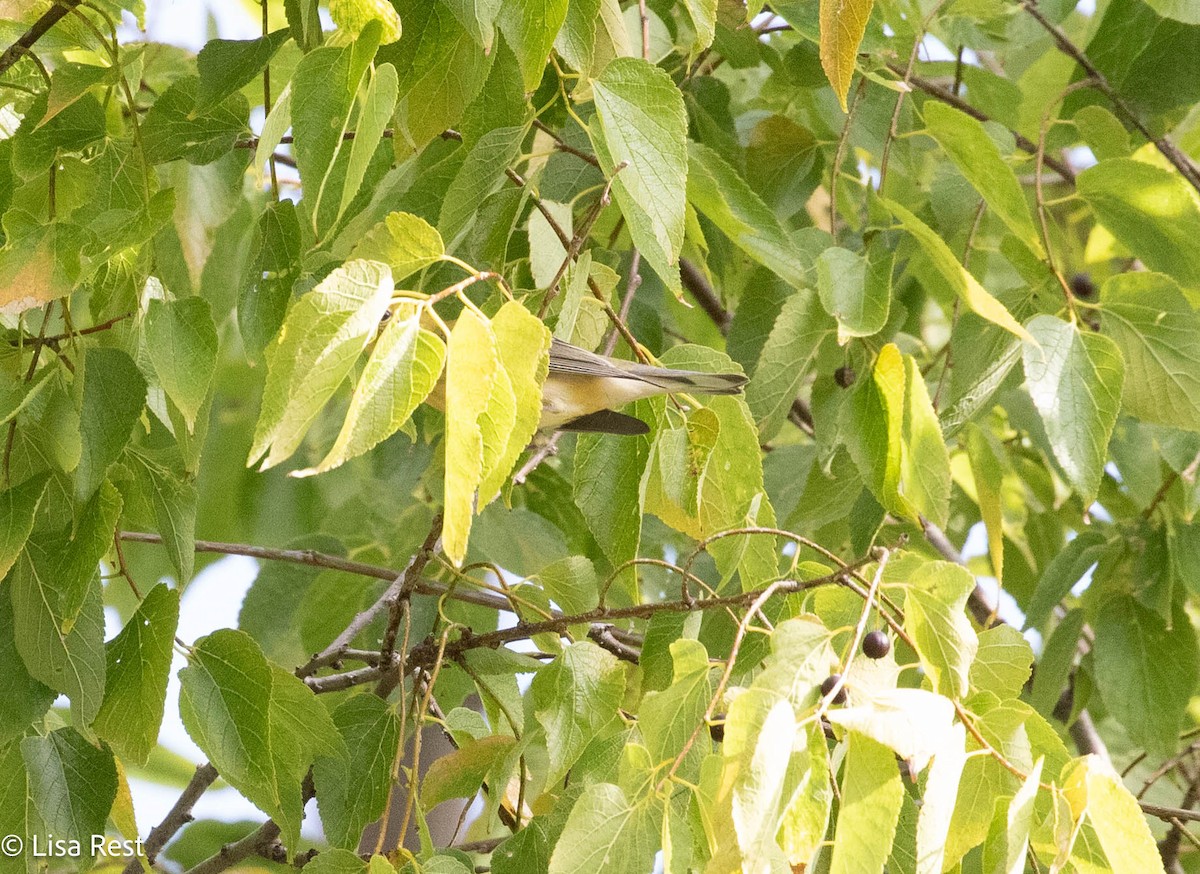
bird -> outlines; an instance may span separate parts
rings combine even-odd
[[[567,431],[633,436],[649,433],[649,425],[637,417],[622,413],[615,409],[637,400],[675,393],[690,393],[706,395],[739,395],[749,378],[738,372],[718,373],[657,367],[594,353],[555,337],[551,342],[547,377],[543,384],[541,414],[537,430],[541,432]],[[445,375],[444,371],[425,400],[434,408],[445,411]],[[389,308],[381,321],[380,329],[392,317],[394,308]]]
[[[618,412],[618,408],[637,400],[679,392],[709,395],[735,395],[740,393],[748,378],[739,372],[716,373],[651,366],[597,354],[555,338],[551,342],[548,374],[543,387],[542,408],[538,430],[584,432],[634,436],[648,433],[649,425],[637,417]]]

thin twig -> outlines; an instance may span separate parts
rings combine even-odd
[[[641,28],[642,58],[648,62],[650,59],[650,34],[649,19],[646,0],[638,0],[639,13]]]
[[[1112,86],[1104,75],[1078,46],[1056,25],[1045,17],[1034,3],[1025,0],[1019,5],[1050,34],[1060,51],[1072,58],[1092,79],[1096,88],[1110,101],[1127,123],[1131,124],[1146,139],[1154,143],[1159,152],[1167,159],[1196,190],[1200,192],[1200,171],[1187,155],[1165,136],[1156,137],[1131,107]]]
[[[982,122],[993,121],[990,117],[955,94],[918,75],[911,75],[908,80],[908,84],[936,99],[949,105]],[[1064,180],[1073,184],[1075,179],[1074,171],[1065,163],[1047,155],[1044,160],[1045,165],[1057,172]],[[1015,145],[1023,151],[1031,155],[1036,154],[1037,148],[1036,144],[1016,131],[1010,131],[1014,138]],[[888,68],[897,75],[904,76],[904,68],[889,63]]]
[[[633,250],[626,292],[622,300],[619,315],[620,322],[627,322],[634,296],[642,283],[642,277],[640,272],[641,256],[640,252],[635,246]],[[604,349],[604,355],[609,356],[614,352],[618,336],[618,332],[615,326],[610,333]]]

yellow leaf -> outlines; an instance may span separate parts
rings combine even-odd
[[[485,472],[480,486],[479,503],[483,507],[498,494],[522,451],[532,438],[540,421],[542,389],[548,370],[551,334],[542,322],[530,313],[519,303],[512,301],[503,306],[492,321],[503,372],[507,374],[514,403],[514,417],[505,439],[498,443],[499,450],[489,466],[485,459]]]
[[[820,0],[819,22],[820,26],[820,60],[827,77],[844,111],[847,111],[847,95],[854,70],[857,52],[865,31],[874,0]]]
[[[443,546],[448,557],[456,564],[461,564],[465,557],[477,490],[484,476],[485,442],[483,426],[498,373],[502,373],[495,335],[487,321],[470,308],[464,310],[451,332],[446,370],[446,447]]]

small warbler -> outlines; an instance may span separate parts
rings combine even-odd
[[[739,373],[714,373],[650,366],[596,354],[554,338],[550,350],[548,375],[543,388],[542,411],[538,429],[634,435],[647,433],[650,427],[640,419],[615,411],[620,407],[633,401],[677,392],[713,395],[739,394],[748,378]]]

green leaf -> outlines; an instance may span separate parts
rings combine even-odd
[[[823,251],[816,261],[817,285],[823,307],[838,322],[838,343],[844,346],[850,338],[870,336],[883,329],[890,311],[892,254],[869,261],[850,251],[837,247],[833,247]]]
[[[396,70],[391,64],[382,64],[369,71],[367,89],[359,113],[348,161],[335,223],[341,219],[359,193],[368,168],[394,112],[398,94],[398,82]]]
[[[551,49],[567,15],[569,0],[504,0],[496,18],[496,24],[500,29],[506,41],[515,53],[522,72],[526,92],[535,92],[541,82]]]
[[[1200,232],[1200,206],[1195,192],[1177,172],[1133,159],[1119,158],[1101,162],[1079,174],[1076,181],[1078,192],[1094,211],[1099,222],[1152,270],[1169,274],[1185,286],[1200,284],[1200,255],[1192,244]]]
[[[80,505],[90,499],[106,477],[109,468],[129,441],[134,426],[145,404],[147,387],[145,380],[130,357],[118,349],[97,347],[89,349],[84,360],[83,388],[80,409],[82,452],[75,480],[75,499]]]
[[[183,414],[189,433],[194,433],[196,417],[203,406],[215,371],[218,348],[218,338],[208,302],[199,296],[172,301],[151,300],[146,315],[144,334],[147,350],[162,389]]]
[[[404,32],[400,40],[380,53],[379,60],[393,63],[399,75],[399,99],[396,108],[394,145],[398,158],[419,151],[434,138],[460,121],[466,108],[483,87],[494,56],[485,52],[471,31],[480,32],[478,27],[468,30],[453,10],[462,10],[467,0],[400,0],[394,4],[404,24]]]
[[[1107,547],[1107,539],[1104,533],[1093,529],[1082,531],[1051,559],[1038,581],[1026,615],[1026,628],[1042,628],[1049,619],[1054,608],[1082,578],[1087,571],[1101,558]]]
[[[196,103],[201,81],[193,75],[179,79],[152,104],[141,126],[144,159],[151,164],[162,164],[182,158],[195,165],[210,164],[230,152],[237,138],[248,131],[248,105],[245,97],[235,92],[203,111],[197,110]]]
[[[1103,288],[1102,332],[1116,342],[1126,363],[1126,378],[1123,385],[1122,406],[1125,411],[1145,421],[1200,432],[1200,355],[1195,339],[1200,330],[1200,318],[1174,282],[1161,274],[1130,273],[1112,277]]]
[[[195,535],[198,495],[196,487],[191,480],[164,467],[142,452],[129,451],[125,456],[138,487],[153,510],[156,525],[161,535],[169,557],[178,574],[179,586],[186,585],[190,580],[194,569]]]
[[[1162,17],[1169,18],[1188,24],[1195,25],[1200,24],[1200,10],[1189,0],[1146,0],[1147,4]]]
[[[971,690],[984,690],[992,693],[1002,700],[1018,697],[1030,677],[1033,663],[1033,653],[1029,644],[1018,630],[1008,625],[998,625],[980,632],[978,636],[979,647],[975,659],[968,670]]]
[[[291,116],[294,133],[293,147],[299,172],[304,185],[310,223],[319,239],[336,224],[338,204],[346,204],[344,197],[351,175],[334,169],[348,161],[352,148],[360,151],[359,172],[365,163],[356,137],[351,144],[342,135],[348,130],[360,87],[375,55],[381,30],[377,24],[369,24],[358,38],[348,45],[319,47],[305,55],[295,70],[292,81]],[[366,132],[375,133],[367,145],[373,149],[382,130],[380,107],[367,104],[372,113],[365,120]],[[322,212],[322,202],[329,204]]]
[[[994,577],[1002,583],[1003,579],[1003,524],[1002,501],[1003,471],[999,458],[988,436],[977,424],[967,422],[960,440],[967,453],[975,488],[975,496],[988,537],[988,549]]]
[[[599,731],[616,718],[625,692],[625,671],[617,658],[589,641],[582,641],[566,647],[561,655],[535,675],[530,690],[535,717],[545,731],[549,762],[547,786],[560,782]]]
[[[1162,870],[1162,860],[1146,819],[1133,796],[1109,763],[1098,755],[1089,755],[1074,762],[1063,775],[1063,790],[1076,822],[1086,814],[1114,874],[1139,874],[1143,872]]]
[[[56,839],[79,842],[85,858],[91,858],[92,835],[104,835],[106,821],[117,792],[117,769],[110,751],[91,745],[75,728],[63,728],[44,736],[30,736],[21,741],[21,752],[28,778],[29,797],[36,808],[45,832],[41,836],[44,840],[52,833]]]
[[[965,729],[961,723],[956,723],[949,731],[945,742],[935,755],[925,784],[916,832],[916,870],[922,874],[942,874],[946,839],[949,831],[963,769],[966,762]]]
[[[35,131],[47,124],[61,112],[82,98],[94,87],[101,84],[112,84],[116,79],[120,69],[116,67],[67,62],[55,66],[50,83],[45,112],[34,128]]]
[[[300,230],[294,203],[286,199],[268,206],[258,220],[252,240],[237,304],[238,327],[246,350],[257,359],[279,330],[283,322],[292,293],[292,286],[299,273],[300,249]]]
[[[279,824],[288,847],[296,845],[302,813],[301,783],[316,755],[347,755],[338,733],[326,710],[302,682],[277,666],[270,665],[252,639],[243,632],[224,629],[202,639],[192,649],[188,666],[181,671],[180,713],[186,730],[226,780]]]
[[[123,758],[135,764],[144,765],[156,744],[162,719],[174,637],[179,616],[179,594],[160,583],[150,591],[117,637],[106,645],[107,663],[107,682],[103,702],[93,724],[94,730],[108,741]]]
[[[323,756],[316,759],[313,772],[321,818],[326,838],[333,846],[349,849],[357,848],[364,829],[384,812],[391,786],[391,771],[399,743],[401,728],[398,717],[387,703],[373,695],[358,695],[345,700],[331,715],[345,746],[348,756]]]
[[[715,36],[719,5],[719,0],[684,0],[684,8],[690,19],[696,36],[690,51],[697,52],[707,48],[712,45]]]
[[[386,263],[391,267],[393,279],[398,282],[440,260],[446,251],[440,234],[422,218],[403,212],[392,212],[382,221],[376,225],[357,243],[352,251],[352,257]]]
[[[964,697],[968,688],[969,670],[978,649],[978,637],[964,611],[967,599],[975,587],[975,580],[964,567],[948,562],[937,561],[921,563],[905,578],[905,627],[914,640],[922,664],[938,692],[949,697]]]
[[[1000,302],[988,292],[970,272],[962,265],[946,243],[937,233],[906,208],[894,201],[884,199],[883,203],[900,222],[902,227],[917,240],[928,259],[962,301],[971,311],[1026,341],[1031,339],[1028,333]]]
[[[599,783],[587,787],[572,809],[551,857],[548,870],[549,874],[572,874],[579,871],[603,871],[607,874],[642,874],[653,867],[653,857],[660,847],[661,806],[651,801],[631,804],[619,786],[605,783]]]
[[[503,374],[495,335],[488,322],[472,309],[466,309],[456,323],[450,336],[446,374],[446,460],[443,539],[443,546],[447,556],[458,565],[465,557],[478,488],[483,479],[487,451],[507,442],[508,433],[499,434],[488,415],[491,396],[507,389],[511,398],[511,384],[502,384],[499,390],[494,387]]]
[[[548,373],[551,334],[544,324],[517,301],[509,301],[502,306],[490,323],[496,339],[500,365],[508,376],[515,402],[515,422],[507,434],[501,432],[502,448],[490,469],[486,471],[479,487],[479,505],[486,505],[500,492],[521,453],[533,438],[540,420],[542,404],[542,389]]]
[[[1085,620],[1084,610],[1075,609],[1068,612],[1058,624],[1045,642],[1033,680],[1033,687],[1029,700],[1039,713],[1048,718],[1052,716],[1073,669],[1079,640]]]
[[[468,30],[474,40],[487,52],[491,52],[493,44],[495,19],[504,0],[444,0],[446,6],[451,10],[462,26]]]
[[[846,99],[856,63],[858,48],[866,31],[867,24],[873,5],[873,0],[820,0],[819,12],[820,30],[820,56],[821,64],[844,112],[848,111]]]
[[[471,226],[477,214],[480,202],[493,193],[505,177],[504,172],[517,157],[527,130],[525,126],[496,128],[484,134],[470,150],[444,196],[438,222],[438,231],[442,238],[451,241],[452,248],[455,240]]]
[[[35,516],[48,482],[47,475],[37,475],[12,488],[0,492],[0,581],[8,573],[22,550],[33,528]]]
[[[366,452],[398,431],[410,418],[414,410],[431,392],[441,375],[446,353],[446,345],[439,335],[422,327],[420,309],[401,307],[396,310],[377,340],[355,389],[338,438],[323,460],[315,467],[297,471],[292,475],[303,476],[324,472]]]
[[[681,639],[673,642],[670,647],[674,667],[671,685],[662,691],[648,692],[644,697],[639,716],[639,728],[653,763],[657,765],[671,761],[680,753],[695,729],[702,721],[712,694],[711,670],[705,648],[698,640]],[[689,760],[698,761],[709,746],[707,734],[703,732],[689,752]]]
[[[825,338],[834,332],[835,325],[822,308],[816,293],[811,290],[800,290],[785,301],[764,345],[746,392],[746,401],[754,417],[762,441],[773,440],[784,422],[803,381]]]
[[[192,650],[188,666],[180,671],[180,714],[189,735],[206,754],[225,780],[254,803],[271,812],[280,805],[273,771],[270,741],[270,706],[272,673],[256,644],[244,633],[225,629],[203,638]]]
[[[430,810],[442,802],[454,798],[472,798],[479,790],[490,769],[505,757],[517,742],[512,736],[499,734],[468,741],[455,750],[440,757],[429,766],[421,785],[421,802],[424,809]]]
[[[642,481],[650,456],[651,444],[648,436],[638,435],[616,440],[606,435],[581,434],[577,440],[573,472],[573,498],[601,548],[614,567],[637,555],[641,535],[643,498]],[[645,404],[640,402],[633,409],[639,410]]]
[[[1040,315],[1031,320],[1027,327],[1035,342],[1024,344],[1023,355],[1026,378],[1030,394],[1045,426],[1051,447],[1069,482],[1079,493],[1085,505],[1090,505],[1096,497],[1107,456],[1107,447],[1117,418],[1126,365],[1116,344],[1107,337],[1088,332],[1080,332],[1077,326],[1048,315]]]
[[[793,240],[776,216],[734,168],[710,148],[695,142],[688,142],[687,201],[715,224],[731,241],[756,261],[771,270],[788,283],[800,287],[812,266],[811,259]]]
[[[355,260],[337,268],[292,307],[277,338],[266,350],[268,370],[262,405],[247,463],[262,461],[260,469],[270,468],[285,460],[295,451],[321,408],[341,384],[376,331],[394,288],[389,268],[379,262]]]
[[[1188,702],[1194,689],[1196,673],[1200,666],[1195,635],[1189,620],[1179,607],[1174,610],[1170,627],[1158,615],[1127,594],[1111,596],[1101,605],[1092,623],[1096,635],[1093,650],[1095,679],[1109,713],[1125,727],[1133,741],[1152,755],[1168,755],[1177,747],[1177,737]]]
[[[200,51],[197,57],[199,84],[196,95],[195,111],[201,112],[209,110],[252,81],[267,65],[278,50],[290,36],[289,29],[281,29],[254,40],[235,40],[213,39],[208,41]]]
[[[596,607],[599,600],[599,584],[594,566],[589,559],[578,555],[573,555],[547,565],[538,572],[538,578],[550,599],[569,615],[583,613]]]
[[[22,660],[16,644],[15,622],[11,599],[0,594],[0,695],[7,704],[0,712],[0,750],[12,740],[21,736],[30,725],[43,716],[50,707],[56,695],[53,690],[31,676]]]
[[[903,799],[904,790],[893,752],[887,747],[857,732],[851,732],[848,736],[841,796],[841,806],[835,831],[831,867],[832,874],[848,874],[882,870],[888,858],[895,834]]]
[[[951,159],[957,168],[985,200],[988,206],[1038,259],[1044,258],[1044,250],[1021,185],[1013,171],[1003,159],[997,146],[980,121],[944,103],[929,101],[922,109],[928,130]]]
[[[677,263],[684,236],[688,160],[686,140],[687,120],[681,93],[665,71],[639,58],[616,58],[605,67],[599,78],[592,80],[597,114],[588,132],[605,174],[613,179],[613,191],[634,243],[651,267],[677,296],[681,294]],[[616,173],[616,167],[624,163],[625,167]]]
[[[57,549],[61,549],[61,539],[46,538],[45,544],[30,542],[8,576],[14,618],[16,646],[31,676],[69,697],[82,724],[90,723],[100,707],[105,685],[104,633],[100,586],[96,576],[97,560],[92,563],[87,587],[77,614],[70,623],[65,623],[59,603],[62,580],[58,575]]]

